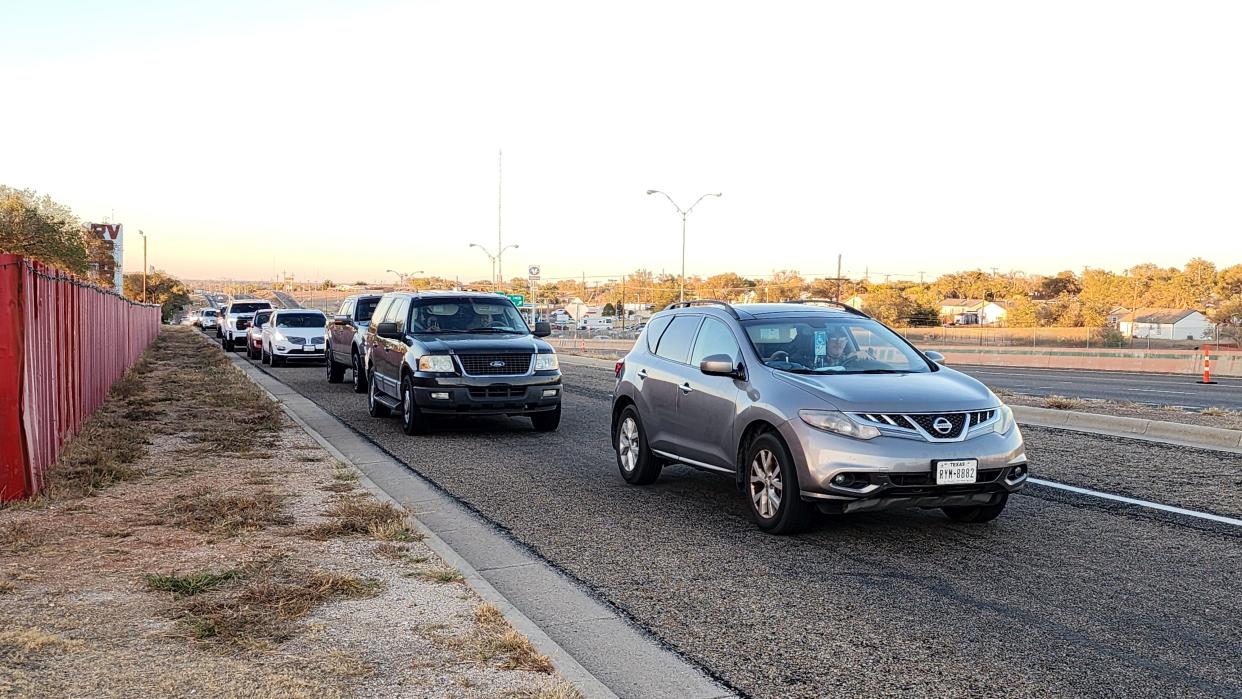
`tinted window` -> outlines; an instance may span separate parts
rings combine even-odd
[[[217,317],[217,311],[209,309],[201,312],[203,316],[210,317]]]
[[[656,351],[657,355],[676,362],[685,363],[698,325],[701,320],[700,316],[683,315],[674,317],[672,321],[661,337]]]
[[[659,342],[660,336],[667,327],[672,319],[672,316],[666,316],[652,320],[645,328],[648,350],[654,353]]]
[[[514,305],[504,297],[441,297],[421,299],[414,302],[413,332],[433,334],[448,333],[471,333],[528,334],[529,328]]]
[[[373,298],[361,299],[357,301],[355,321],[370,321],[376,309],[379,299],[378,297]]]
[[[251,313],[261,309],[271,309],[271,304],[267,302],[254,302],[250,303],[235,303],[230,306],[229,312],[234,314]]]
[[[275,327],[302,328],[323,327],[326,323],[326,318],[322,313],[316,312],[282,312],[276,315]]]
[[[376,308],[374,317],[382,321],[384,314],[392,303],[393,299],[388,297],[384,298],[381,298]]]
[[[386,320],[396,323],[396,331],[403,334],[406,330],[407,320],[410,303],[409,297],[401,299],[395,303],[386,315]]]
[[[253,325],[256,327],[261,327],[267,323],[270,318],[272,311],[265,311],[256,312]]]
[[[723,354],[731,357],[736,365],[740,358],[740,349],[732,333],[724,323],[711,318],[706,318],[695,342],[690,364],[697,367],[707,356]]]
[[[868,319],[810,316],[802,318],[745,321],[743,325],[750,341],[766,365],[775,369],[797,373],[924,373],[932,370],[924,360],[897,335],[880,324]]]

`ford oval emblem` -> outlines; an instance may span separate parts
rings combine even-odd
[[[488,365],[494,368],[501,368],[505,366],[505,362],[501,361],[493,361]]]
[[[932,424],[933,428],[941,435],[947,435],[952,431],[953,427],[951,421],[943,417],[938,417]]]

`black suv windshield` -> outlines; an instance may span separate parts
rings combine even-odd
[[[441,333],[504,333],[529,334],[529,329],[514,305],[506,298],[498,296],[494,299],[473,297],[443,297],[431,299],[415,299],[412,304],[412,332],[418,334]]]
[[[323,328],[326,324],[326,318],[322,313],[314,312],[300,312],[296,313],[280,313],[276,315],[275,327],[298,328],[309,328],[316,327]]]
[[[827,316],[809,316],[805,317],[747,321],[742,324],[755,350],[766,366],[783,371],[811,374],[924,373],[932,370],[924,359],[896,334],[876,321],[862,318],[838,318]]]
[[[355,315],[356,321],[362,322],[371,320],[375,309],[379,301],[379,297],[375,297],[358,300]]]
[[[270,304],[265,302],[260,302],[258,303],[236,303],[231,305],[228,312],[234,314],[253,313],[258,310],[271,308]]]

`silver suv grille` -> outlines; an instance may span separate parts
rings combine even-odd
[[[959,441],[972,429],[996,418],[996,410],[986,410],[968,412],[903,414],[899,413],[859,413],[854,415],[865,422],[903,432],[921,436],[929,441]]]
[[[520,375],[528,373],[533,355],[529,353],[495,353],[491,354],[456,354],[465,374],[477,376],[482,375]]]

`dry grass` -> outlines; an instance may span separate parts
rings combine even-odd
[[[1202,415],[1215,417],[1228,416],[1238,416],[1242,415],[1242,412],[1215,406],[1211,406],[1200,411]]]
[[[145,576],[147,584],[149,590],[170,592],[179,597],[186,597],[208,591],[239,577],[241,572],[231,569],[220,572],[204,571],[183,576],[172,574],[165,575],[155,574]]]
[[[381,590],[381,583],[347,574],[299,567],[281,559],[246,566],[236,575],[215,587],[182,599],[170,612],[194,638],[252,647],[285,640],[295,632],[294,621],[304,616],[319,604],[336,599],[355,599],[373,596]]]
[[[1072,410],[1081,406],[1083,401],[1074,398],[1063,396],[1053,394],[1045,397],[1043,401],[1043,407],[1052,409],[1063,410]]]
[[[84,644],[77,640],[66,639],[38,628],[30,627],[0,631],[0,659],[8,663],[18,664],[50,651],[65,652],[81,648]]]
[[[11,552],[19,552],[36,548],[45,542],[45,536],[31,527],[29,523],[20,521],[10,521],[0,525],[0,551]]]
[[[319,540],[356,535],[368,535],[379,539],[393,541],[419,541],[424,537],[409,528],[405,522],[406,514],[388,502],[381,502],[367,496],[344,496],[335,501],[327,514],[331,519],[327,522],[317,525],[307,532],[308,537]]]
[[[532,693],[528,692],[515,695],[516,699],[583,699],[583,694],[574,686],[562,680],[557,682],[551,686],[542,688]]]
[[[252,493],[237,494],[219,493],[206,489],[198,489],[190,493],[175,496],[165,503],[158,514],[168,518],[174,525],[202,533],[233,536],[243,531],[255,530],[269,524],[283,525],[292,524],[293,518],[282,513],[281,498],[272,492],[263,490]]]
[[[497,662],[501,669],[518,670],[542,673],[552,673],[554,669],[550,659],[538,652],[527,638],[512,628],[497,608],[489,603],[484,603],[475,608],[475,628],[465,637],[455,637],[447,640],[445,645],[483,663]]]
[[[356,487],[351,483],[337,482],[339,483],[334,483],[323,486],[320,489],[324,491],[338,494],[352,492]]]
[[[445,567],[439,567],[431,570],[419,572],[416,576],[424,580],[443,584],[452,583],[463,583],[465,579],[462,573],[456,569]]]

